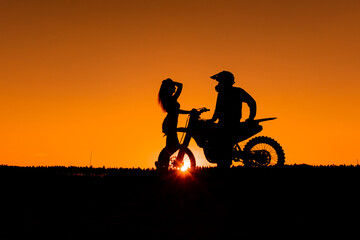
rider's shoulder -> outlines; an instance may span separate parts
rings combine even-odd
[[[233,87],[233,91],[238,93],[242,93],[247,92],[245,90],[239,87]]]

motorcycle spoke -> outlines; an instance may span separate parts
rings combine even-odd
[[[265,151],[269,153],[271,158],[269,163],[264,165],[275,165],[277,163],[278,159],[276,151],[272,146],[266,143],[260,143],[256,145],[250,150],[255,151]],[[262,165],[255,161],[254,161],[256,165]]]
[[[261,137],[256,137],[252,139],[245,145],[244,150],[249,156],[249,166],[260,166],[277,165],[281,166],[284,165],[284,161],[285,157],[284,152],[281,146],[274,139],[264,136],[259,136]]]
[[[187,152],[185,152],[185,153],[182,160],[178,162],[178,158],[179,150],[178,150],[173,154],[171,155],[169,165],[169,169],[175,170],[179,170],[183,169],[183,166],[186,166],[186,169],[190,168],[194,168],[196,164],[195,161],[195,159],[193,159],[193,162]]]

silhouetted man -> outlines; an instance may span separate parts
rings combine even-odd
[[[242,117],[242,103],[246,102],[250,109],[250,113],[249,118],[245,121],[250,122],[255,119],[256,111],[256,102],[245,90],[232,86],[235,83],[233,74],[227,71],[223,71],[210,77],[218,82],[218,84],[215,88],[218,93],[215,111],[213,117],[209,121],[214,122],[218,120],[218,125],[217,144],[221,153],[222,159],[221,163],[218,163],[218,166],[229,167],[232,162],[232,151],[234,143],[233,141],[234,131],[241,129],[240,125],[240,121]]]

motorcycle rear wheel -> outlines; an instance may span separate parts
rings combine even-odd
[[[284,151],[280,144],[272,138],[264,136],[260,136],[252,139],[246,144],[243,150],[245,155],[247,156],[247,159],[243,159],[244,166],[268,166],[270,165],[283,166],[285,162],[285,156]]]
[[[181,166],[178,165],[176,160],[179,153],[179,150],[178,150],[170,156],[169,155],[166,148],[163,148],[159,155],[156,165],[157,170],[166,170],[166,171],[171,169],[176,170],[181,170],[182,165],[183,166],[188,166],[189,169],[195,169],[196,165],[196,161],[194,156],[190,149],[188,148],[185,149],[185,152],[182,164]]]

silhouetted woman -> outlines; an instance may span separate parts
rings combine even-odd
[[[177,135],[177,131],[178,115],[181,114],[189,114],[190,111],[181,110],[180,105],[177,100],[181,94],[182,88],[182,84],[174,81],[169,78],[162,81],[158,96],[158,100],[159,104],[163,110],[167,115],[164,120],[162,126],[162,130],[166,136],[166,155],[156,163],[156,167],[168,167],[169,157],[179,149],[180,145]]]

